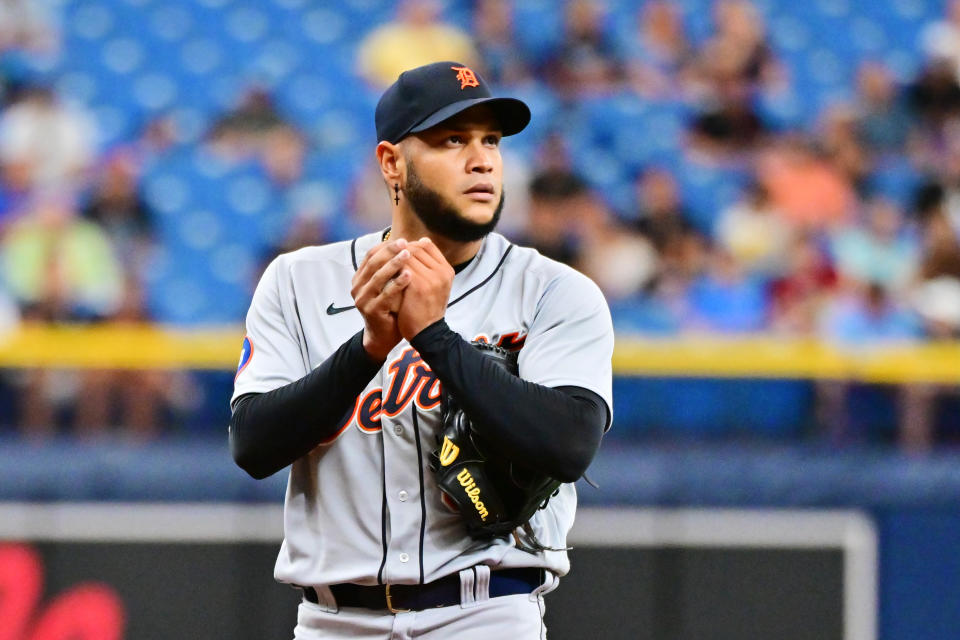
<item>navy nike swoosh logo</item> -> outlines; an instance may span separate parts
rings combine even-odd
[[[329,315],[335,315],[350,310],[355,309],[355,306],[337,307],[332,303],[326,308],[326,313]]]

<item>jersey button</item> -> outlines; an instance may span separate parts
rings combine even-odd
[[[409,561],[409,556],[407,553],[403,552],[399,554],[399,560],[403,563],[405,563]]]
[[[398,494],[398,497],[401,502],[405,502],[408,498],[408,494],[405,490],[401,490]]]
[[[394,426],[394,431],[397,436],[402,435],[403,431],[403,427],[399,424]]]

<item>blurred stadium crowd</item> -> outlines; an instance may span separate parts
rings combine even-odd
[[[260,269],[278,252],[353,236],[388,224],[389,201],[373,162],[373,108],[381,90],[403,69],[439,59],[461,60],[533,106],[534,120],[529,130],[504,144],[508,172],[502,233],[589,274],[606,293],[620,334],[749,333],[816,337],[845,343],[960,338],[960,1],[906,0],[860,3],[843,0],[678,0],[516,0],[309,2],[305,0],[0,0],[0,322],[142,320],[188,325],[241,322]],[[110,394],[123,399],[121,423],[153,433],[162,407],[187,402],[189,383],[174,373],[88,373],[68,381],[55,371],[22,372],[7,382],[20,399],[16,422],[38,433],[56,422],[57,404],[72,398],[78,427],[110,423]]]

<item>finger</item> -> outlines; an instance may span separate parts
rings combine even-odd
[[[423,269],[432,274],[440,274],[446,269],[450,268],[448,264],[445,260],[441,262],[423,250],[409,259],[409,264],[414,265],[418,265]]]
[[[368,281],[383,265],[406,247],[407,241],[401,238],[397,240],[378,245],[369,251],[362,262],[359,266],[352,280],[354,290]]]
[[[365,255],[363,260],[358,267],[358,272],[364,269],[371,270],[375,270],[394,255],[405,248],[408,244],[405,239],[400,238],[393,241],[384,242],[379,244],[373,248]]]
[[[412,280],[412,275],[409,269],[404,269],[395,277],[388,280],[380,294],[373,300],[373,306],[379,309],[395,313],[399,310],[403,300],[403,293]]]
[[[439,248],[429,237],[425,237],[420,240],[421,247],[423,248],[425,254],[430,256],[439,265],[447,264],[447,260],[443,255]]]
[[[366,287],[374,298],[384,289],[388,282],[398,274],[405,264],[409,262],[411,256],[408,250],[404,249],[380,267],[367,282]]]
[[[431,246],[435,247],[432,242],[430,242],[428,238],[422,238],[410,244],[415,245],[416,250],[411,252],[420,262],[430,267],[434,267],[436,262],[436,258],[430,250]]]
[[[421,252],[420,254],[414,255],[406,262],[406,268],[411,271],[411,275],[415,278],[433,278],[434,268],[430,265],[424,263],[422,259],[423,255]]]

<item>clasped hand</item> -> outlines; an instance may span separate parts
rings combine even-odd
[[[382,360],[402,338],[409,340],[427,327],[444,317],[454,275],[454,271],[436,245],[428,237],[415,241],[399,239],[382,243],[368,252],[353,277],[351,293],[365,323],[363,341],[364,348],[375,359]]]

